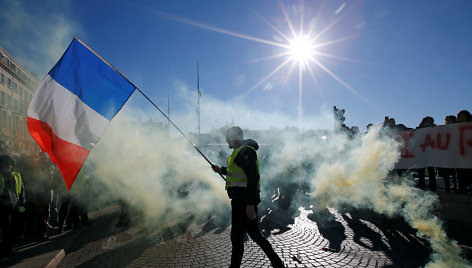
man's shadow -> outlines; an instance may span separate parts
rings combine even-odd
[[[197,223],[198,224],[203,224],[203,225],[200,232],[194,237],[199,238],[200,238],[211,232],[215,234],[220,234],[227,230],[230,227],[231,223],[231,216],[229,212],[228,211],[225,213],[221,212],[211,215],[207,215],[209,216],[205,219],[207,220],[200,219]]]
[[[345,229],[342,223],[336,220],[333,214],[326,208],[325,209],[319,210],[309,214],[307,218],[317,223],[318,230],[323,237],[329,241],[329,246],[327,247],[336,251],[339,251],[343,242],[347,237],[345,234]]]
[[[303,192],[299,190],[295,184],[273,189],[270,195],[263,200],[259,206],[260,224],[260,228],[262,233],[266,238],[273,234],[276,235],[284,233],[291,229],[290,225],[294,224],[296,216],[299,216],[300,212],[298,208],[301,207]]]
[[[381,251],[385,253],[389,256],[393,255],[392,254],[391,249],[383,242],[381,233],[375,231],[360,220],[362,219],[358,217],[354,213],[350,213],[349,216],[346,214],[341,214],[343,219],[347,222],[348,226],[353,230],[354,237],[353,238],[354,242],[363,247],[370,250],[375,251]]]

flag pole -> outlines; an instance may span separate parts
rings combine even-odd
[[[136,90],[140,92],[159,112],[177,129],[180,133],[196,150],[212,167],[213,165],[213,164],[198,148],[180,129],[155,103],[144,93],[138,88],[136,86]],[[220,175],[222,179],[226,181],[222,174],[218,174]]]
[[[192,141],[188,138],[172,120],[155,104],[149,97],[138,88],[136,86],[136,90],[140,92],[159,112],[177,129],[180,133],[196,150],[211,166],[213,166],[212,162],[204,155]],[[220,174],[221,178],[226,181],[222,174]]]
[[[108,65],[125,79],[138,91],[158,110],[182,135],[197,151],[211,166],[213,166],[212,162],[200,151],[194,143],[190,140],[164,112],[145,94],[135,85],[125,76],[120,72],[104,58],[76,36],[73,38],[77,39],[77,40],[91,51],[104,62]],[[218,174],[220,175],[222,179],[226,181],[222,174]]]

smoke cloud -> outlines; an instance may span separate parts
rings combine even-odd
[[[276,119],[267,113],[259,113],[241,104],[239,111],[250,111],[260,124],[257,129],[268,129],[259,133],[257,137],[251,136],[251,128],[239,117],[234,118],[245,131],[245,138],[255,138],[260,144],[259,154],[262,178],[262,198],[269,199],[277,187],[291,189],[294,196],[300,185],[307,190],[307,200],[314,210],[324,210],[328,208],[340,209],[346,206],[371,209],[376,212],[390,217],[401,216],[418,231],[418,235],[429,240],[433,252],[427,267],[470,267],[469,263],[461,257],[461,250],[457,243],[447,238],[441,222],[433,212],[439,203],[436,194],[415,189],[411,178],[394,176],[392,170],[400,155],[398,142],[386,135],[378,127],[353,137],[327,130],[300,130],[279,121],[277,129],[269,127]],[[112,121],[105,134],[93,150],[87,163],[94,166],[94,176],[107,185],[109,198],[122,198],[138,207],[151,222],[163,224],[180,220],[189,216],[207,217],[216,213],[229,214],[229,201],[224,190],[224,182],[213,172],[208,164],[183,137],[170,134],[164,124],[157,122],[141,123],[160,127],[143,128],[136,121],[136,115],[146,115],[138,109],[128,107]],[[203,117],[205,121],[223,125],[222,117],[226,119],[232,105],[207,97],[208,106]],[[229,154],[228,147],[212,147],[204,151],[213,163],[222,165]],[[330,112],[322,111],[315,122],[323,120]],[[176,116],[174,120],[179,124],[183,117]],[[299,208],[293,208],[290,212],[295,213]]]
[[[87,164],[93,165],[93,176],[107,187],[106,197],[112,200],[123,199],[130,203],[152,221],[168,222],[190,216],[207,215],[211,212],[226,208],[229,203],[224,187],[223,180],[214,174],[210,167],[201,156],[197,154],[187,141],[180,137],[170,137],[166,128],[159,124],[155,127],[142,127],[147,124],[131,120],[126,113],[120,113],[109,126],[105,134],[91,153]]]
[[[200,101],[201,125],[202,133],[208,133],[213,128],[218,128],[233,122],[243,128],[253,130],[262,130],[272,128],[282,129],[288,127],[300,127],[303,129],[330,129],[334,124],[332,114],[332,107],[324,106],[320,108],[318,114],[305,114],[301,123],[297,117],[298,110],[295,106],[293,111],[288,111],[278,110],[275,105],[271,111],[261,111],[258,106],[245,99],[224,99],[210,95],[205,92],[205,88],[201,88],[202,93]],[[191,88],[186,84],[180,81],[174,81],[173,86],[173,92],[170,96],[170,118],[185,132],[196,132],[198,125],[198,119],[196,111],[197,105],[197,93],[195,89]],[[155,111],[154,107],[148,105],[149,112],[140,114],[139,117],[144,118],[162,118],[162,116]],[[167,96],[166,94],[158,105],[167,106]],[[128,113],[140,113],[135,109],[125,107]],[[133,96],[133,102],[139,96]],[[174,134],[177,134],[175,130],[171,129]],[[162,101],[165,100],[165,105]]]
[[[437,196],[429,192],[417,190],[413,186],[413,181],[407,177],[403,178],[393,175],[391,172],[400,155],[400,144],[382,133],[381,129],[377,127],[365,134],[360,134],[353,137],[338,133],[324,138],[320,135],[307,137],[298,134],[291,137],[284,137],[285,142],[276,155],[271,158],[271,172],[269,177],[273,179],[287,174],[287,170],[293,170],[302,169],[296,175],[297,183],[305,183],[309,184],[313,209],[321,211],[327,208],[341,209],[347,206],[357,208],[366,208],[387,216],[401,216],[413,227],[418,231],[418,235],[429,240],[433,251],[430,262],[425,267],[470,267],[470,263],[461,257],[461,250],[457,243],[448,239],[442,225],[441,220],[434,215],[434,210],[439,204]]]

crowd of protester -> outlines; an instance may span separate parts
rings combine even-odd
[[[60,233],[67,229],[78,229],[84,224],[88,224],[87,211],[88,200],[93,186],[91,179],[86,176],[77,180],[70,192],[66,188],[60,172],[44,153],[36,153],[20,156],[15,159],[8,155],[0,155],[0,258],[6,258],[11,253],[13,244],[26,237],[38,240],[48,240],[49,236]]]
[[[472,193],[472,169],[456,168],[428,167],[424,167],[426,168],[407,170],[394,170],[395,175],[403,175],[408,172],[410,172],[416,180],[416,187],[417,187],[423,190],[428,189],[432,191],[437,191],[436,177],[441,177],[444,181],[444,187],[445,191],[459,193]],[[408,127],[403,124],[396,124],[395,119],[386,116],[382,125],[382,134],[393,137],[398,133],[404,131],[410,131],[415,129],[435,127],[436,125],[432,116],[427,116],[423,118],[417,127],[413,128]],[[444,125],[457,123],[472,122],[472,114],[467,110],[460,110],[457,115],[447,115],[444,119]],[[356,126],[349,127],[344,124],[339,124],[340,128],[338,128],[351,137],[361,134],[360,129]],[[374,125],[369,123],[366,127],[368,132]],[[426,185],[426,177],[428,177],[428,185]]]
[[[423,190],[428,189],[435,192],[437,189],[436,178],[441,177],[444,181],[444,187],[445,191],[450,191],[458,193],[463,193],[472,192],[472,169],[456,168],[428,167],[419,169],[411,170],[414,178],[418,179],[417,180],[416,188],[417,187]],[[384,131],[389,132],[389,134],[394,134],[403,131],[408,131],[416,129],[435,127],[436,125],[433,117],[429,116],[424,117],[416,128],[409,128],[402,124],[396,124],[395,119],[393,118],[386,117],[382,126]],[[444,119],[444,125],[457,123],[472,122],[472,116],[470,112],[466,110],[462,110],[458,112],[457,116],[453,115],[447,115]],[[426,185],[426,174],[428,178],[428,185]],[[373,124],[369,124],[366,129],[369,129]],[[400,173],[404,173],[403,169]]]

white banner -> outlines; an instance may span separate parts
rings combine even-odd
[[[397,138],[403,142],[403,146],[401,150],[401,159],[396,163],[395,168],[402,169],[429,167],[458,168],[472,168],[472,123],[462,123],[458,124],[453,124],[417,129],[399,133]]]

